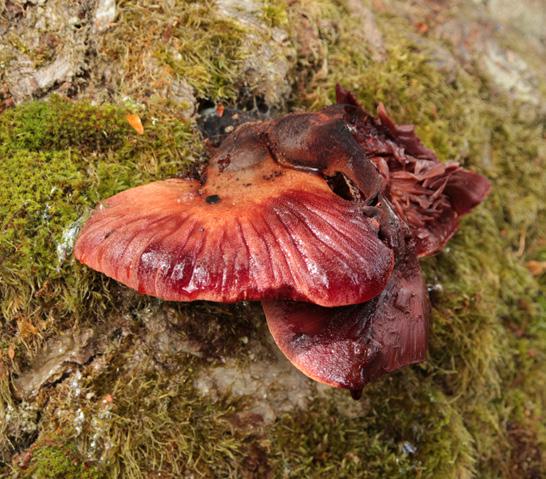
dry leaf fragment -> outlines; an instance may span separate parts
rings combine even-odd
[[[531,260],[526,263],[526,265],[531,274],[536,277],[540,276],[546,272],[546,261],[539,261]]]
[[[140,118],[139,115],[135,114],[128,114],[126,118],[131,127],[138,133],[136,134],[143,135],[144,133],[144,129]]]

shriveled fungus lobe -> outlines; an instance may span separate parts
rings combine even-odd
[[[468,212],[484,200],[491,188],[489,181],[483,176],[463,169],[456,162],[440,163],[434,153],[423,145],[415,134],[413,125],[396,125],[381,103],[378,107],[378,118],[374,118],[365,111],[351,93],[338,86],[336,91],[337,107],[343,107],[346,113],[345,119],[355,138],[367,158],[373,162],[385,180],[387,187],[384,195],[392,202],[397,214],[410,226],[416,242],[416,251],[419,256],[426,256],[438,252],[455,233],[458,229],[460,217]]]
[[[394,270],[385,288],[379,296],[363,304],[334,308],[326,308],[306,303],[285,301],[281,302],[264,302],[263,307],[271,334],[281,350],[292,363],[305,374],[315,380],[336,387],[346,388],[358,394],[366,384],[389,372],[425,360],[427,346],[429,307],[428,295],[415,252],[413,240],[407,227],[393,216],[387,204],[382,204],[382,214],[390,216],[390,221],[382,221],[389,230],[389,243],[398,253]]]
[[[76,243],[75,255],[82,262],[140,292],[167,300],[188,301],[200,299],[223,302],[270,299],[290,299],[311,302],[325,306],[339,306],[366,301],[382,292],[394,265],[394,254],[378,237],[378,224],[363,214],[362,205],[342,199],[330,190],[326,181],[318,175],[281,167],[271,158],[268,148],[260,142],[258,125],[245,125],[226,140],[211,160],[204,186],[198,180],[176,179],[156,182],[128,190],[104,201],[86,224]]]
[[[176,179],[160,181],[125,191],[102,202],[86,224],[76,243],[75,256],[83,263],[145,294],[176,301],[206,300],[228,302],[243,300],[262,300],[271,334],[288,359],[311,378],[330,385],[350,389],[357,394],[366,383],[388,372],[424,360],[427,342],[429,310],[427,294],[417,258],[438,252],[458,228],[459,218],[485,199],[491,185],[483,176],[464,170],[455,163],[440,164],[433,152],[422,145],[411,126],[395,124],[380,104],[376,119],[363,110],[351,93],[337,87],[337,104],[313,113],[295,113],[273,120],[241,124],[212,151],[211,159],[202,179]]]

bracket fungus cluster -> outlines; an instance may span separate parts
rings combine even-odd
[[[351,93],[337,86],[337,103],[317,112],[293,113],[274,120],[242,123],[214,149],[202,178],[169,179],[129,189],[101,202],[85,225],[75,245],[75,257],[81,262],[144,294],[172,301],[208,300],[222,302],[261,301],[271,334],[286,357],[309,378],[332,386],[350,389],[356,397],[366,383],[386,373],[425,359],[429,316],[428,295],[417,258],[438,252],[458,228],[459,217],[480,203],[491,189],[488,180],[453,163],[440,164],[433,152],[423,146],[409,125],[397,126],[380,104],[377,118],[365,112]]]

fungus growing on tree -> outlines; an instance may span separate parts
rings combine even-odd
[[[410,126],[396,126],[380,104],[377,119],[365,112],[350,93],[337,87],[337,103],[318,112],[290,114],[275,120],[241,124],[214,149],[203,177],[159,181],[124,191],[102,202],[85,225],[76,243],[75,256],[79,261],[144,294],[175,301],[204,300],[226,302],[245,300],[262,301],[271,334],[288,359],[307,375],[320,382],[358,392],[369,381],[405,365],[423,361],[426,351],[429,309],[427,294],[417,258],[438,251],[457,229],[459,217],[481,202],[489,191],[489,182],[483,177],[452,164],[440,164],[433,153],[422,145]]]

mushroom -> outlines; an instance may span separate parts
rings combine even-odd
[[[144,294],[175,301],[205,300],[227,302],[246,300],[262,301],[271,334],[288,359],[310,378],[333,386],[351,389],[356,396],[365,384],[385,373],[425,359],[429,312],[428,299],[417,258],[438,251],[457,229],[459,217],[483,200],[489,190],[489,181],[454,164],[443,165],[418,140],[411,127],[394,125],[381,104],[376,119],[363,110],[351,93],[337,87],[337,104],[317,112],[289,114],[279,119],[241,124],[212,151],[211,159],[202,177],[159,181],[127,190],[101,202],[85,225],[74,248],[77,260]]]
[[[396,217],[387,200],[379,202],[380,213],[384,216],[382,223],[389,231],[384,232],[390,247],[397,252],[394,270],[384,290],[376,297],[364,303],[336,308],[326,308],[308,303],[284,301],[262,303],[269,329],[278,347],[292,363],[306,375],[319,382],[335,387],[349,389],[354,398],[358,398],[366,384],[384,374],[425,359],[428,335],[428,321],[430,310],[428,294],[415,251],[415,243],[408,227]]]
[[[211,159],[203,182],[193,179],[173,179],[156,182],[130,189],[103,201],[84,227],[75,245],[75,256],[79,261],[142,293],[173,301],[205,300],[223,302],[248,300],[287,299],[312,302],[324,306],[338,306],[359,303],[372,298],[383,290],[392,271],[395,254],[378,238],[378,223],[364,214],[363,205],[338,197],[319,174],[283,167],[274,161],[267,147],[260,139],[263,124],[245,124],[226,140]]]

